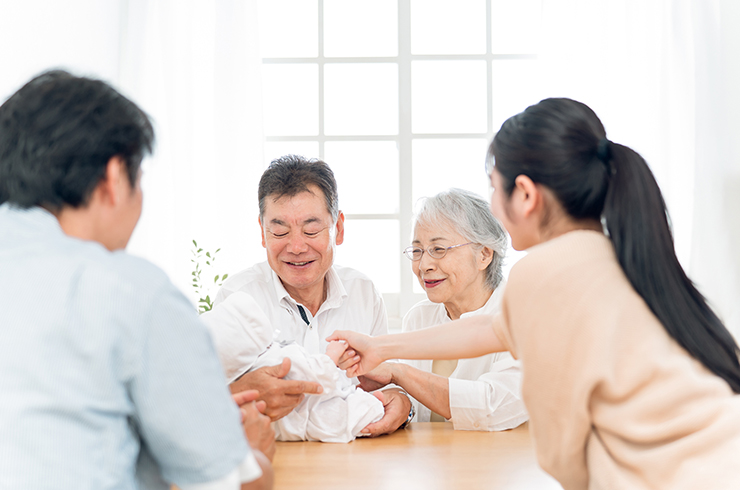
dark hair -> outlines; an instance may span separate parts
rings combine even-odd
[[[524,175],[550,189],[568,214],[576,219],[604,220],[620,264],[628,279],[672,337],[695,358],[717,375],[726,380],[735,393],[740,393],[740,365],[738,361],[738,346],[731,335],[684,272],[676,256],[665,203],[654,177],[643,158],[630,148],[607,141],[603,125],[594,112],[584,104],[568,99],[546,99],[506,121],[490,145],[488,155],[488,168],[490,172],[493,163],[505,182],[504,193],[511,195],[517,175]]]
[[[64,71],[55,70],[43,73],[31,80],[0,106],[0,203],[9,202],[20,207],[42,206],[55,212],[64,206],[79,207],[86,205],[94,189],[105,176],[108,161],[116,155],[124,159],[130,184],[133,189],[144,153],[151,153],[154,137],[153,128],[146,114],[134,104],[103,81],[74,76]]]
[[[272,161],[261,177],[258,188],[258,196],[260,217],[264,217],[265,207],[265,200],[268,196],[272,196],[276,199],[284,196],[291,197],[309,190],[308,185],[315,185],[323,192],[328,211],[335,221],[338,217],[339,213],[337,187],[333,172],[325,162],[315,159],[309,159],[296,155],[286,155]]]

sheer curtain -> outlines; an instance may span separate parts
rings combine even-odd
[[[740,230],[740,148],[737,143],[740,139],[740,35],[737,28],[740,17],[740,4],[732,0],[722,0],[714,2],[694,2],[692,10],[697,48],[696,65],[696,105],[695,136],[694,198],[691,258],[689,270],[690,276],[700,287],[736,337],[740,340]]]
[[[64,68],[76,74],[98,77],[111,83],[151,115],[156,126],[157,141],[154,156],[144,161],[145,200],[142,216],[127,251],[146,258],[163,268],[177,285],[193,299],[190,253],[192,239],[211,252],[221,247],[213,274],[234,272],[264,258],[257,223],[256,187],[263,169],[261,83],[258,48],[256,0],[111,0],[103,2],[96,0],[29,0],[21,2],[0,2],[0,102],[4,100],[35,74],[50,68]]]
[[[677,253],[685,269],[736,337],[740,337],[740,257],[736,251],[740,248],[740,152],[733,142],[740,128],[740,99],[735,91],[740,84],[740,36],[734,28],[740,20],[740,7],[731,0],[688,0],[662,1],[626,0],[543,0],[541,74],[543,96],[564,96],[583,101],[592,107],[603,121],[610,139],[634,148],[645,157],[654,172],[664,194],[672,222]]]
[[[0,2],[0,99],[4,100],[34,74],[54,66],[109,80],[152,115],[157,127],[158,142],[154,157],[145,161],[145,202],[143,215],[128,250],[151,260],[164,269],[181,289],[190,293],[190,241],[195,238],[208,251],[221,247],[215,273],[234,272],[264,258],[257,225],[256,185],[263,170],[261,92],[256,0],[113,0],[102,2],[95,0],[27,0],[23,2]],[[736,336],[740,336],[740,173],[740,149],[735,141],[740,133],[740,41],[740,4],[733,0],[542,0],[540,72],[533,76],[531,101],[546,96],[569,96],[591,105],[604,121],[610,138],[640,151],[653,168],[667,200],[681,262]]]
[[[257,31],[256,3],[242,0],[180,1],[128,0],[122,4],[120,86],[147,110],[155,121],[158,141],[154,156],[144,164],[144,210],[129,247],[129,252],[149,259],[165,270],[176,284],[195,300],[191,285],[193,265],[190,261],[193,238],[207,252],[222,249],[204,282],[212,285],[215,274],[232,273],[264,258],[257,222],[257,182],[263,170],[261,89]],[[203,259],[200,266],[209,271]]]

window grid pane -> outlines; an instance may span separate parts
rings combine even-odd
[[[486,83],[486,62],[482,60],[470,61],[412,61],[412,132],[417,133],[487,133],[486,96],[487,92]]]
[[[318,53],[314,55],[274,48],[264,66],[301,63],[315,70],[287,84],[274,72],[266,77],[265,106],[266,161],[278,153],[297,153],[325,159],[335,171],[340,187],[340,206],[353,218],[346,221],[353,231],[338,250],[336,263],[352,266],[370,275],[382,293],[399,294],[401,311],[388,311],[391,316],[402,315],[419,297],[415,279],[408,281],[409,271],[400,254],[409,237],[400,237],[400,230],[408,230],[410,201],[456,186],[487,196],[483,165],[487,143],[503,121],[543,97],[536,76],[541,0],[463,0],[449,13],[449,2],[434,0],[384,0],[376,1],[316,0],[318,18],[306,14],[307,33],[323,24],[323,32],[318,32]],[[381,18],[368,46],[355,39],[371,16]],[[397,146],[392,152],[387,146],[370,157],[372,143]],[[383,260],[368,260],[368,241],[374,239],[374,253]],[[359,14],[364,23],[339,21]],[[429,29],[443,18],[447,30]],[[286,113],[298,121],[280,122]],[[307,44],[313,46],[313,34],[307,34]],[[453,42],[444,36],[459,32]],[[347,10],[354,5],[360,8],[353,14]],[[442,17],[438,8],[447,8]]]
[[[411,53],[417,55],[468,54],[486,54],[486,0],[456,0],[452,9],[449,0],[411,0]]]
[[[394,63],[326,63],[324,67],[324,119],[325,135],[394,135],[398,133],[398,65]]]

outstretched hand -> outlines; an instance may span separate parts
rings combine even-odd
[[[348,377],[353,377],[365,374],[380,364],[383,360],[378,352],[375,338],[352,331],[338,330],[331,334],[326,340],[328,341],[343,340],[347,342],[348,346],[348,352],[351,348],[355,353],[355,357],[349,362],[342,363],[340,367],[345,369]]]
[[[255,389],[259,391],[259,399],[265,403],[264,413],[274,421],[286,416],[303,400],[305,394],[317,394],[324,391],[319,383],[299,380],[287,380],[283,379],[290,371],[291,363],[290,359],[286,357],[281,364],[275,366],[263,367],[247,373],[230,385],[232,393]]]

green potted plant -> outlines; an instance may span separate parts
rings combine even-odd
[[[195,239],[192,240],[193,245],[191,262],[194,263],[194,269],[191,274],[192,276],[192,286],[199,299],[197,305],[199,314],[211,310],[214,305],[209,293],[214,286],[220,287],[227,278],[229,274],[215,275],[212,282],[208,279],[215,268],[214,266],[217,253],[222,249],[218,248],[212,253],[199,247]],[[201,262],[205,262],[205,269],[201,266]]]

